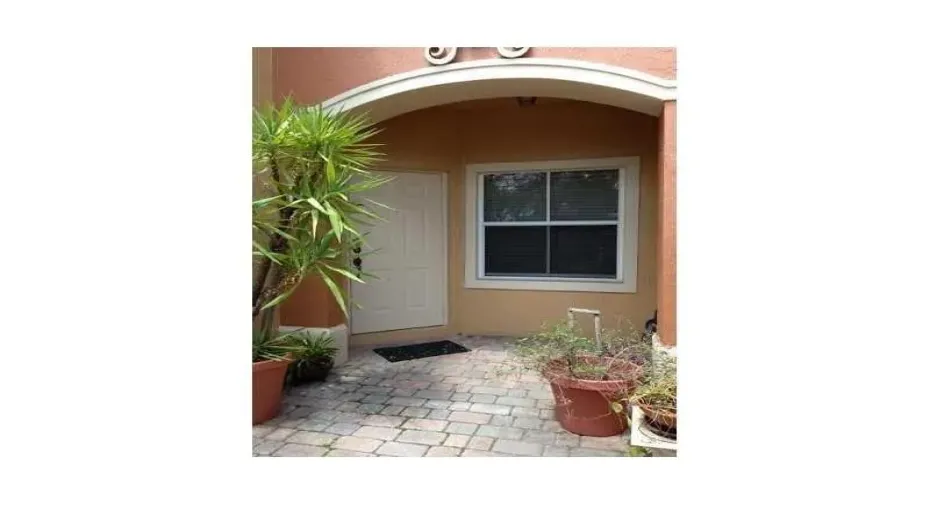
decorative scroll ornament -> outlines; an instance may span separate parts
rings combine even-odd
[[[434,65],[443,65],[448,63],[455,59],[457,52],[457,47],[427,47],[424,52],[424,56],[428,62]]]
[[[502,57],[507,58],[516,58],[524,56],[528,51],[530,47],[497,47],[498,52]]]
[[[444,65],[454,60],[457,54],[457,47],[427,47],[424,51],[424,57],[430,64],[437,65]],[[497,52],[501,57],[510,59],[522,57],[529,51],[530,47],[497,47]]]

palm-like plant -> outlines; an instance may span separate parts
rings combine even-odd
[[[252,316],[260,318],[262,338],[271,338],[274,311],[299,285],[308,275],[318,275],[327,285],[343,311],[347,312],[343,288],[344,279],[365,282],[346,264],[349,250],[361,246],[363,238],[358,225],[371,224],[380,217],[365,208],[362,203],[371,201],[359,195],[386,182],[390,179],[370,173],[370,167],[382,158],[375,145],[365,143],[377,132],[365,117],[325,111],[320,107],[299,107],[289,97],[279,106],[270,106],[254,111],[252,145],[254,176],[262,181],[267,194],[252,201],[253,254],[258,260],[253,278]]]

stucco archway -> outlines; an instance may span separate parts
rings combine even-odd
[[[465,101],[520,96],[534,96],[586,101],[635,111],[660,118],[659,217],[661,237],[657,253],[659,260],[659,327],[663,343],[674,345],[676,341],[675,188],[675,102],[677,98],[677,81],[618,66],[568,59],[526,58],[522,59],[486,59],[425,68],[393,75],[358,86],[329,99],[322,104],[325,109],[364,112],[376,123],[416,110]]]
[[[490,59],[439,66],[398,74],[362,85],[327,100],[322,104],[325,109],[365,111],[376,122],[419,109],[468,100],[517,96],[538,96],[588,101],[633,110],[655,116],[661,115],[664,102],[676,100],[677,82],[634,70],[608,65],[568,59],[527,58],[523,59]]]

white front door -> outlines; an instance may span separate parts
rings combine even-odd
[[[360,231],[367,232],[365,252],[374,251],[361,257],[361,270],[378,277],[366,279],[364,284],[352,282],[351,295],[354,306],[351,311],[351,329],[353,333],[361,333],[444,325],[445,321],[446,275],[445,219],[443,174],[420,172],[389,172],[395,180],[364,194],[367,198],[392,208],[394,211],[371,205],[365,206],[388,220]]]

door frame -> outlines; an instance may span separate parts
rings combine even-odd
[[[364,334],[387,332],[403,331],[448,326],[449,322],[449,246],[448,173],[443,171],[417,170],[404,169],[391,167],[381,167],[377,170],[371,170],[372,173],[384,173],[388,175],[393,173],[420,174],[440,174],[440,201],[442,215],[440,220],[442,227],[442,253],[443,257],[441,274],[442,278],[442,298],[441,303],[442,321],[440,325],[435,326],[404,328],[392,330],[381,330]],[[352,286],[354,281],[348,280],[348,287],[346,291],[348,312],[346,324],[350,335],[354,334],[352,321],[353,305]]]

